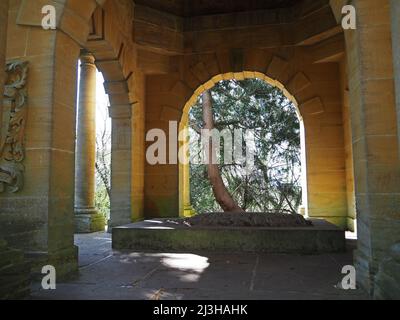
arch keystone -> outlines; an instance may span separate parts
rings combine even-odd
[[[248,49],[245,53],[244,58],[243,69],[245,70],[249,70],[263,72],[267,69],[268,65],[269,58],[265,56],[269,55],[269,53],[261,49]]]
[[[224,74],[231,71],[230,58],[230,56],[228,52],[224,51],[218,51],[216,54],[219,67],[221,73]]]

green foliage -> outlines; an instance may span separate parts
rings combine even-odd
[[[230,165],[221,163],[220,168],[223,179],[228,189],[240,206],[247,211],[262,212],[274,210],[296,212],[301,202],[300,125],[295,106],[284,95],[280,90],[258,79],[251,79],[242,81],[233,80],[220,82],[212,90],[215,127],[220,130],[228,129],[233,133],[234,129],[251,130],[255,133],[255,164],[251,171],[244,170],[244,165],[235,163]],[[198,213],[221,210],[214,198],[211,186],[207,178],[207,170],[205,165],[191,163],[191,187],[192,205]],[[203,126],[201,96],[190,112],[191,140],[192,141],[190,150],[191,156],[199,152],[196,142],[199,138],[199,131]],[[243,150],[244,155],[246,149],[244,143]],[[222,153],[219,158],[224,158]]]
[[[98,181],[95,196],[95,205],[97,209],[107,220],[109,219],[110,205],[110,200],[108,195],[107,190],[104,186],[104,184],[100,181]]]
[[[95,165],[96,171],[96,185],[95,204],[99,212],[103,214],[107,221],[110,216],[110,205],[111,183],[111,132],[107,124],[107,120],[105,120],[104,124],[101,129],[98,133],[96,139],[96,161]]]

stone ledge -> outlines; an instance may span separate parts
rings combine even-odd
[[[314,227],[279,228],[219,227],[189,227],[167,223],[168,219],[154,219],[113,228],[112,232],[113,248],[122,250],[124,249],[150,251],[182,252],[203,250],[221,252],[258,252],[281,253],[296,253],[309,254],[345,251],[345,232],[323,220],[313,220]]]

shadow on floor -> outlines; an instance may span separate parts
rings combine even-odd
[[[165,299],[182,300],[190,299],[199,300],[239,300],[293,299],[297,300],[316,299],[337,299],[344,300],[369,298],[359,290],[341,290],[336,287],[343,277],[341,273],[343,265],[352,265],[352,252],[356,240],[349,240],[347,253],[315,255],[232,253],[212,253],[208,252],[190,253],[119,252],[111,250],[111,236],[105,232],[86,235],[76,235],[75,240],[80,249],[80,274],[77,279],[64,283],[57,283],[57,290],[45,291],[37,283],[33,287],[32,299],[114,299],[161,300]]]

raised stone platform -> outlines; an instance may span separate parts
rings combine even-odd
[[[301,227],[282,227],[278,228],[264,227],[194,227],[173,223],[166,219],[153,219],[118,227],[112,229],[112,244],[114,249],[122,250],[127,249],[138,251],[188,252],[205,250],[219,252],[258,252],[281,253],[297,253],[312,254],[319,253],[340,252],[345,250],[345,232],[324,220],[312,219],[313,226]]]

